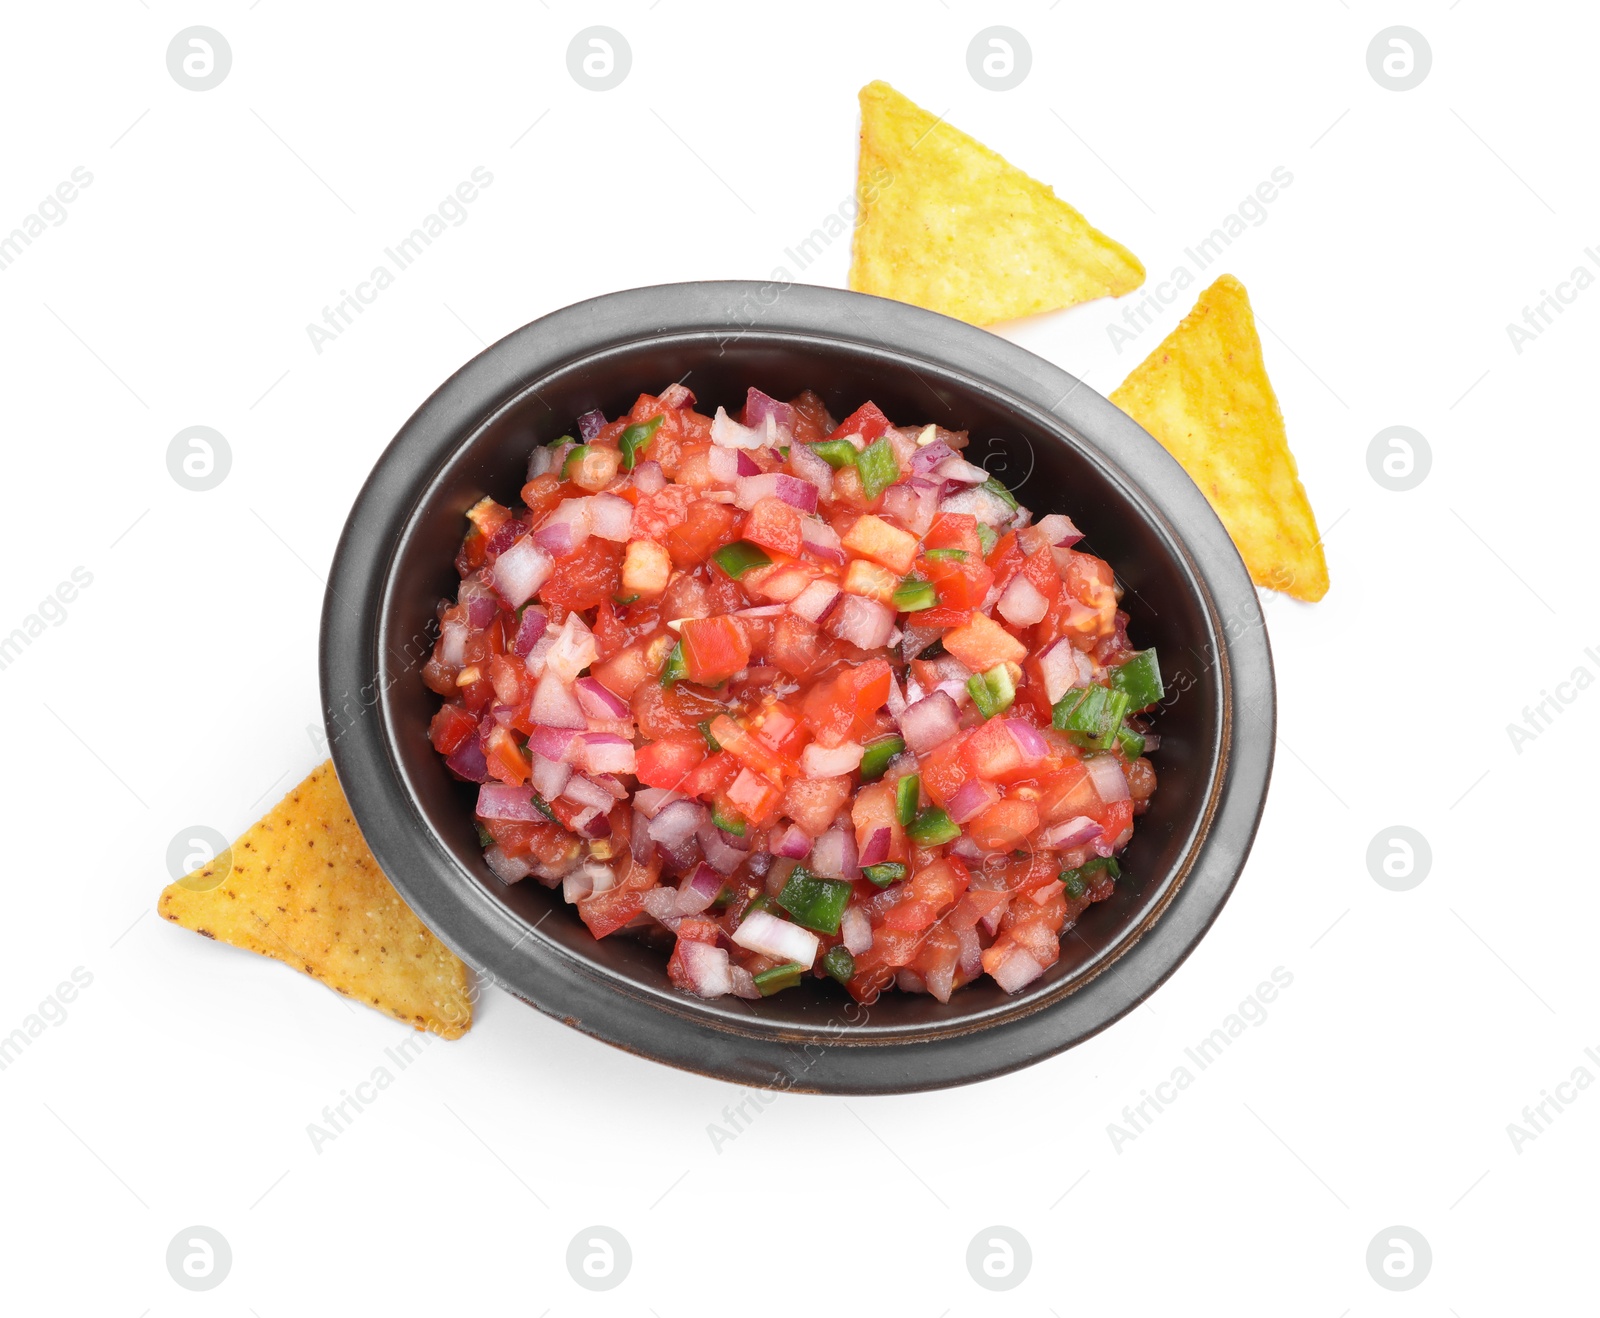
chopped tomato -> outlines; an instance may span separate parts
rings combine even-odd
[[[665,531],[663,542],[675,566],[684,568],[693,567],[705,562],[714,550],[733,539],[740,515],[728,506],[700,498],[690,504],[683,519]]]
[[[447,756],[453,753],[471,737],[477,733],[477,720],[458,704],[443,704],[431,721],[429,727],[429,737],[434,747],[439,753]]]
[[[1002,799],[986,809],[965,826],[965,832],[978,846],[991,851],[1005,851],[1018,847],[1039,825],[1039,814],[1034,804],[1025,800]]]
[[[542,599],[573,611],[592,609],[617,594],[621,584],[622,546],[592,536],[573,553],[556,560],[553,571],[539,593]]]
[[[751,653],[748,637],[737,619],[725,615],[701,619],[689,619],[682,623],[680,633],[686,677],[689,681],[703,685],[715,685],[748,665]]]
[[[870,401],[865,403],[841,422],[828,438],[839,439],[852,434],[860,436],[869,442],[879,437],[892,428],[892,423],[876,405]]]
[[[860,665],[842,669],[834,679],[816,686],[805,696],[801,715],[820,743],[826,746],[836,746],[847,741],[858,740],[875,727],[877,711],[887,703],[892,674],[888,663],[879,658]]]
[[[798,509],[773,496],[767,496],[757,501],[748,513],[742,532],[743,538],[772,551],[796,558],[802,551],[801,515]]]
[[[747,769],[742,769],[726,791],[728,801],[752,822],[759,825],[766,822],[774,815],[781,796],[780,789],[770,781]]]
[[[504,783],[518,785],[526,782],[531,772],[531,762],[517,745],[514,736],[506,727],[495,727],[485,743],[484,750],[489,775]]]
[[[917,570],[934,584],[942,609],[970,611],[981,607],[994,581],[993,573],[983,560],[975,555],[964,560],[929,559],[924,555],[917,560]],[[918,625],[924,625],[925,618],[917,618]]]
[[[703,737],[676,736],[649,742],[636,751],[636,777],[647,786],[679,790],[687,775],[706,758],[708,751]]]
[[[976,518],[968,514],[940,513],[935,518],[923,540],[924,549],[955,549],[963,551],[973,558],[981,558],[981,542],[978,535]]]
[[[724,751],[711,754],[686,776],[677,790],[690,797],[708,798],[726,790],[741,770],[741,763],[732,755]]]

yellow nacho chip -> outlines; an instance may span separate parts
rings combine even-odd
[[[448,1039],[460,1038],[471,1026],[472,1006],[467,967],[420,922],[385,878],[358,830],[330,762],[324,762],[219,857],[164,889],[157,908],[162,917],[195,932],[281,961],[401,1021]]]
[[[1307,601],[1321,600],[1329,585],[1326,562],[1316,522],[1288,443],[1283,418],[1263,363],[1261,347],[1246,290],[1234,276],[1224,274],[1202,294],[1189,314],[1111,395],[1111,399],[1166,447],[1200,487],[1225,525],[1256,583]]]
[[[1129,292],[1144,282],[1144,267],[1130,251],[1098,230],[1054,192],[972,138],[928,113],[880,80],[860,90],[862,120],[857,187],[858,215],[849,285],[852,289],[904,301],[981,325]]]

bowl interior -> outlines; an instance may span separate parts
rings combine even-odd
[[[784,399],[811,387],[842,417],[870,398],[899,424],[936,423],[972,434],[967,456],[1006,482],[1035,514],[1067,513],[1087,535],[1083,547],[1105,558],[1117,573],[1134,645],[1158,647],[1169,691],[1182,691],[1154,721],[1163,743],[1153,758],[1160,786],[1123,859],[1124,879],[1113,898],[1090,908],[1063,944],[1060,962],[1019,997],[1008,997],[987,979],[957,992],[948,1006],[925,994],[885,994],[868,1014],[847,1017],[857,1038],[947,1033],[1054,997],[1105,969],[1173,895],[1205,823],[1221,760],[1222,686],[1205,598],[1172,534],[1102,454],[1060,422],[979,381],[897,351],[776,330],[751,331],[733,339],[705,331],[646,337],[589,355],[531,381],[496,411],[461,426],[460,444],[437,472],[400,538],[383,591],[379,643],[388,671],[382,709],[389,745],[419,813],[458,862],[460,883],[477,885],[532,930],[515,952],[520,956],[567,956],[634,995],[726,1028],[806,1031],[840,1017],[850,1006],[842,988],[817,980],[760,1003],[702,1002],[671,991],[665,977],[665,951],[624,932],[596,942],[560,894],[529,880],[507,887],[492,876],[482,859],[472,820],[475,787],[452,780],[425,735],[439,699],[423,686],[417,671],[431,641],[435,604],[459,585],[452,563],[464,529],[464,512],[485,493],[514,506],[532,446],[573,430],[576,416],[598,407],[611,417],[675,380],[692,388],[703,411],[740,408],[748,385]]]

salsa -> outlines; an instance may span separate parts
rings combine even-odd
[[[839,422],[812,391],[784,403],[752,387],[737,414],[698,412],[691,391],[676,383],[612,419],[593,411],[531,455],[527,481],[511,506],[485,497],[468,511],[456,599],[438,603],[439,636],[421,677],[443,700],[428,735],[456,778],[479,785],[475,816],[488,868],[508,885],[529,877],[561,892],[596,939],[629,930],[670,941],[670,982],[701,997],[774,995],[809,978],[833,979],[864,1003],[892,986],[944,1000],[983,974],[1015,993],[1056,963],[1063,932],[1123,879],[1118,861],[1156,786],[1148,718],[1165,696],[1155,651],[1133,648],[1114,575],[1063,514],[1033,518],[1004,485],[962,456],[968,436],[933,425],[898,427],[870,400]]]

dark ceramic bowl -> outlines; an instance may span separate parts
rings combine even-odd
[[[593,1036],[644,1056],[739,1083],[827,1093],[884,1093],[938,1088],[1005,1073],[1073,1046],[1129,1012],[1174,971],[1215,919],[1242,869],[1264,804],[1274,744],[1275,696],[1268,643],[1255,591],[1227,534],[1190,478],[1134,421],[1067,373],[995,335],[908,305],[821,287],[716,281],[618,292],[553,313],[511,334],[462,367],[405,424],[362,488],[336,551],[322,618],[321,683],[333,760],[362,831],[387,875],[420,917],[466,961],[533,1006]],[[930,996],[892,993],[863,1009],[830,981],[813,981],[765,1001],[699,1000],[669,987],[663,950],[620,933],[597,943],[559,895],[529,880],[508,888],[488,872],[473,827],[474,788],[452,780],[425,735],[438,700],[420,681],[438,598],[456,592],[455,557],[468,508],[485,493],[514,503],[532,446],[571,429],[577,416],[597,407],[612,416],[675,379],[693,388],[702,409],[739,405],[749,384],[782,398],[813,387],[840,416],[869,398],[901,423],[935,422],[973,434],[969,456],[1005,480],[1035,513],[1067,512],[1119,575],[1135,643],[1158,647],[1169,695],[1157,720],[1159,788],[1122,861],[1125,879],[1065,937],[1059,964],[1014,997],[985,978],[941,1004]]]

